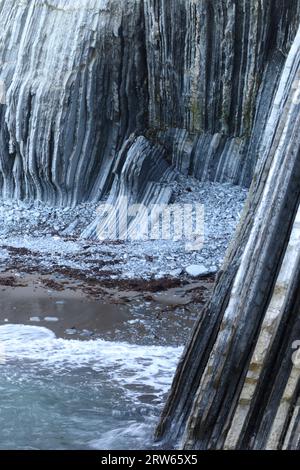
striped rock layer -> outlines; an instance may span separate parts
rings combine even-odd
[[[180,362],[168,401],[165,408],[157,432],[158,437],[168,443],[189,449],[300,449],[300,443],[300,205],[300,28],[287,58],[262,141],[261,154],[242,220],[216,284],[212,298],[198,319],[190,341]]]
[[[165,147],[168,163],[186,174],[191,174],[202,180],[216,180],[249,186],[259,154],[261,140],[285,59],[296,32],[300,14],[300,2],[296,0],[175,0],[54,0],[0,0],[0,193],[4,198],[38,199],[52,205],[74,205],[83,201],[98,201],[114,187],[114,167],[124,144],[131,135],[144,136],[151,144]],[[136,155],[144,151],[135,144]]]
[[[299,228],[300,174],[300,0],[33,0],[0,0],[0,195],[5,198],[41,200],[49,204],[71,206],[83,201],[100,201],[104,195],[118,208],[124,195],[132,202],[165,202],[169,199],[176,169],[200,179],[234,183],[252,187],[245,213],[218,280],[211,300],[199,317],[180,363],[156,434],[165,444],[192,449],[300,449],[300,363],[298,351],[300,338],[300,251]],[[97,230],[96,222],[85,235],[93,237]]]

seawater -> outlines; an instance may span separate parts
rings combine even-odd
[[[51,331],[44,327],[6,324],[0,327],[0,449],[147,449],[153,447],[153,434],[162,406],[171,383],[182,348],[155,346],[144,346],[100,340],[85,341],[60,339]]]

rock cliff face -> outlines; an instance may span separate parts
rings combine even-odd
[[[212,299],[200,316],[177,371],[170,396],[157,432],[158,436],[189,449],[300,449],[300,415],[299,410],[300,388],[300,358],[297,352],[300,342],[299,310],[300,306],[300,184],[300,28],[286,62],[262,141],[260,162],[255,173],[247,206],[236,237],[218,279]]]
[[[22,1],[2,0],[0,4],[1,44],[0,55],[1,77],[6,87],[6,105],[1,107],[1,184],[3,197],[12,197],[39,199],[52,204],[72,205],[83,200],[99,200],[111,185],[112,174],[111,169],[118,149],[129,134],[145,128],[146,88],[147,70],[144,51],[142,5],[139,1],[76,0]]]
[[[175,164],[183,172],[190,172],[200,179],[212,179],[250,185],[258,155],[259,144],[286,55],[296,31],[299,14],[299,2],[283,2],[247,0],[237,0],[156,2],[146,1],[147,51],[149,67],[149,122],[152,129],[162,128],[159,137],[170,149]]]
[[[218,279],[212,299],[197,321],[193,334],[180,363],[157,433],[166,443],[192,449],[247,448],[300,448],[300,413],[299,408],[300,372],[299,357],[292,358],[293,348],[300,339],[300,254],[299,233],[300,169],[300,0],[19,0],[0,0],[0,194],[6,198],[38,199],[53,205],[74,205],[82,201],[98,201],[106,194],[117,208],[123,195],[129,196],[131,202],[165,202],[169,200],[176,169],[204,180],[226,181],[249,186],[252,181],[249,199],[242,222]],[[83,235],[95,237],[96,223]]]
[[[181,172],[193,174],[200,179],[227,181],[245,185],[250,184],[257,158],[262,134],[285,58],[295,34],[300,10],[298,0],[218,0],[211,2],[204,0],[123,0],[38,0],[28,1],[0,0],[0,83],[4,83],[6,91],[5,104],[0,105],[0,191],[4,197],[38,199],[53,205],[71,205],[88,200],[97,201],[112,188],[114,175],[112,169],[119,158],[118,153],[132,133],[164,147],[168,162],[174,164]],[[134,141],[135,152],[143,152]]]

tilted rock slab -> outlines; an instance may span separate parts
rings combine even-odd
[[[300,178],[300,28],[285,65],[268,123],[263,138],[262,153],[252,185],[246,209],[236,236],[219,277],[211,300],[199,317],[190,340],[179,365],[169,398],[156,435],[169,444],[191,449],[300,449],[300,356],[296,351],[300,344]]]

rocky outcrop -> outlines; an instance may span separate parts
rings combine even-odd
[[[181,360],[157,434],[167,444],[193,449],[220,449],[299,448],[299,411],[300,369],[298,360],[292,360],[293,349],[300,337],[299,313],[300,301],[299,225],[300,177],[300,31],[300,0],[29,0],[0,0],[0,193],[4,198],[38,199],[53,205],[73,206],[82,201],[100,201],[106,194],[110,203],[123,214],[122,197],[128,197],[130,203],[168,202],[176,170],[203,180],[214,180],[251,186],[250,196],[241,225],[218,280],[211,300],[197,322],[191,339]],[[96,237],[99,218],[82,236]]]
[[[119,2],[115,0],[40,0],[16,2],[12,0],[1,0],[0,5],[0,78],[6,84],[6,105],[1,107],[0,154],[1,188],[4,197],[39,199],[54,205],[72,205],[85,200],[99,200],[111,186],[111,171],[117,150],[131,133],[145,128],[145,111],[147,103],[146,83],[147,71],[143,40],[144,28],[141,2],[133,0]]]
[[[243,0],[216,1],[212,2],[202,1],[156,2],[149,0],[146,4],[146,18],[149,71],[149,119],[151,127],[159,130],[158,137],[171,151],[175,165],[183,172],[188,172],[203,180],[228,181],[246,186],[250,185],[259,153],[259,147],[286,55],[297,29],[300,9],[300,2]]]
[[[262,141],[260,161],[253,181],[247,206],[236,237],[218,279],[212,299],[199,317],[190,342],[180,362],[169,399],[156,435],[170,443],[177,443],[187,449],[299,449],[299,428],[300,368],[299,355],[294,351],[299,347],[300,331],[299,315],[300,301],[300,211],[300,28],[286,62]]]
[[[6,102],[0,106],[0,191],[4,198],[40,199],[52,205],[73,205],[82,201],[98,201],[111,190],[113,182],[112,170],[124,143],[133,132],[166,149],[169,163],[184,173],[190,173],[203,180],[228,181],[249,186],[252,178],[265,125],[285,58],[296,31],[300,1],[280,0],[218,0],[211,2],[204,0],[179,0],[175,2],[150,0],[40,0],[26,1],[0,0],[0,81],[6,88]]]
[[[145,226],[145,237],[148,233],[149,213],[153,205],[169,204],[172,194],[171,187],[176,178],[176,172],[168,165],[167,160],[166,150],[157,144],[153,144],[144,137],[132,135],[125,142],[118,155],[113,169],[114,181],[110,195],[101,209],[101,204],[98,209],[99,215],[92,224],[85,229],[81,236],[86,239],[100,239],[126,240],[132,237],[136,240],[142,238],[143,234],[141,232]]]

